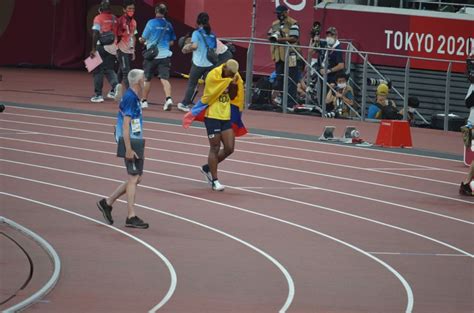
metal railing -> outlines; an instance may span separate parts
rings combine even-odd
[[[273,46],[285,47],[285,65],[283,77],[283,88],[282,109],[285,114],[288,110],[289,71],[288,60],[290,53],[296,53],[299,58],[305,65],[307,69],[307,75],[311,75],[312,69],[310,57],[304,58],[303,53],[297,50],[316,51],[326,54],[330,51],[340,51],[346,54],[345,64],[348,67],[344,70],[349,70],[351,66],[350,60],[355,52],[363,61],[362,68],[362,86],[358,85],[352,78],[348,79],[352,86],[355,87],[361,94],[361,103],[356,103],[361,108],[359,113],[353,107],[349,106],[349,110],[356,115],[355,119],[365,120],[367,104],[368,95],[367,90],[368,85],[367,82],[369,68],[381,79],[388,80],[376,67],[369,62],[369,57],[378,56],[406,59],[404,74],[404,90],[402,94],[396,87],[392,86],[391,90],[403,101],[403,118],[407,120],[408,110],[408,100],[410,93],[410,65],[413,60],[418,60],[447,63],[444,106],[444,131],[448,131],[448,123],[450,107],[450,96],[451,88],[450,81],[453,64],[464,64],[464,62],[452,60],[421,57],[412,57],[401,55],[357,50],[350,41],[346,40],[340,42],[347,45],[347,49],[336,49],[310,46],[281,44],[271,43],[266,39],[258,38],[221,38],[227,41],[240,44],[249,44],[252,50],[247,59],[246,88],[246,105],[250,104],[253,79],[253,61],[254,45]],[[335,92],[334,88],[328,83],[326,70],[324,75],[317,71],[314,71],[318,79],[318,85],[322,82],[321,88],[318,98],[322,100],[320,101],[323,117],[326,113],[326,96],[329,90]],[[415,109],[415,114],[425,123],[429,122]],[[324,69],[327,70],[328,61],[324,63]]]
[[[467,8],[474,8],[474,4],[468,3],[452,2],[437,0],[399,0],[399,8],[409,8],[410,5],[414,6],[418,3],[418,10],[424,9],[423,5],[433,6],[437,6],[437,10],[441,12],[445,10],[448,7],[454,7],[458,9],[458,12],[462,12]],[[371,6],[379,6],[379,0],[367,0],[364,5]],[[336,3],[347,3],[347,1],[343,0],[337,0]],[[323,0],[316,0],[316,5],[325,1]],[[349,2],[352,3],[354,2]]]

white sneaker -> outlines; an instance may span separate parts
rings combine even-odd
[[[107,98],[112,99],[114,99],[114,101],[117,93],[117,87],[121,84],[117,84],[114,89],[113,89],[107,94]]]
[[[164,105],[164,111],[171,111],[171,108],[173,104],[173,102],[171,98],[170,98],[167,100],[166,101]]]
[[[190,110],[188,106],[183,104],[184,103],[178,103],[177,107],[179,108],[177,109],[183,112],[189,112]]]
[[[281,105],[282,103],[282,98],[280,96],[276,96],[278,97],[275,97],[274,101],[277,105]]]
[[[122,85],[120,84],[118,84],[115,89],[115,93],[114,100],[117,101],[121,100],[122,96]]]
[[[99,96],[95,96],[90,99],[91,102],[95,103],[99,103],[104,102],[104,98],[100,95]]]
[[[207,165],[205,165],[200,168],[201,173],[205,176],[205,181],[211,185],[212,187],[212,176],[209,170],[206,171],[205,166]]]
[[[141,107],[142,109],[147,108],[148,108],[149,105],[148,104],[147,100],[141,100]]]
[[[212,190],[217,191],[224,191],[225,187],[225,186],[220,184],[218,180],[214,180],[212,183]]]

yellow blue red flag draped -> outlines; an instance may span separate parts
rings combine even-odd
[[[201,99],[183,118],[183,127],[188,128],[194,120],[203,122],[205,115],[210,103],[214,103],[218,100],[219,96],[223,94],[229,86],[232,81],[232,78],[222,78],[222,69],[224,65],[222,65],[210,71],[206,78],[204,90],[204,93]],[[237,72],[238,80],[237,82],[238,88],[237,96],[231,101],[231,122],[234,132],[237,137],[247,134],[248,132],[243,123],[241,117],[244,106],[244,85],[241,76]]]

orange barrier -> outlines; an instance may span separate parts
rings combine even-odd
[[[412,142],[410,126],[408,121],[390,120],[381,120],[380,125],[377,137],[375,144],[383,147],[402,148],[412,148]]]

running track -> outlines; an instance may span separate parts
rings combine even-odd
[[[114,209],[115,227],[106,227],[94,203],[103,195],[109,195],[125,176],[122,161],[115,157],[115,144],[112,137],[113,118],[90,114],[74,114],[57,110],[8,107],[0,116],[0,144],[1,214],[33,230],[51,243],[61,256],[62,264],[61,278],[55,288],[44,300],[28,309],[33,312],[138,312],[150,311],[179,312],[473,312],[474,199],[457,196],[458,183],[464,178],[465,169],[460,161],[383,152],[297,140],[250,135],[237,141],[235,154],[221,165],[219,179],[228,186],[224,193],[212,192],[197,169],[205,162],[208,148],[204,130],[198,127],[185,130],[176,125],[145,121],[147,148],[144,179],[137,195],[137,213],[151,225],[149,230],[132,230],[124,227],[125,203],[117,203]]]

